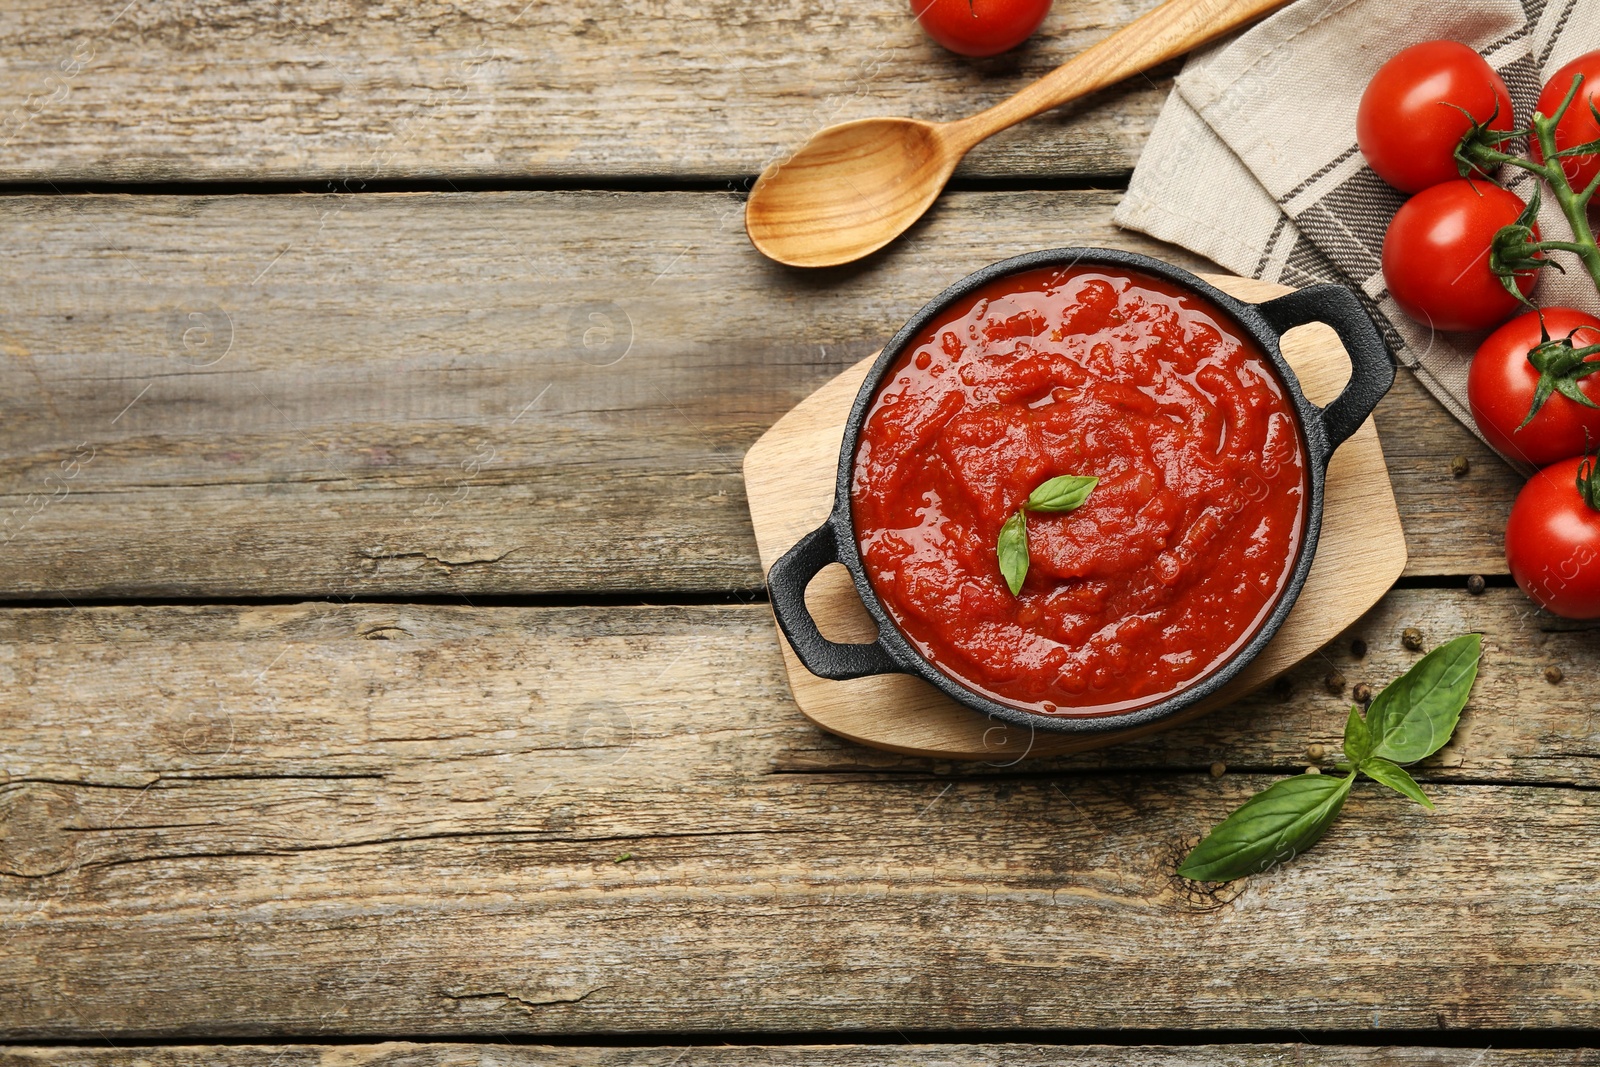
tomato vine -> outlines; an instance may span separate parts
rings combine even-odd
[[[1526,302],[1516,285],[1516,273],[1558,265],[1544,255],[1551,251],[1576,255],[1600,290],[1600,250],[1586,211],[1600,186],[1599,174],[1580,191],[1573,189],[1562,162],[1571,157],[1600,154],[1600,139],[1557,151],[1556,131],[1583,85],[1584,75],[1577,74],[1560,106],[1550,117],[1536,111],[1528,129],[1505,132],[1487,130],[1476,124],[1461,143],[1456,154],[1463,177],[1489,173],[1507,163],[1540,177],[1556,200],[1574,235],[1571,241],[1541,239],[1533,230],[1541,199],[1537,190],[1522,217],[1497,233],[1491,253],[1491,266],[1513,295]],[[1519,136],[1531,136],[1538,144],[1542,157],[1540,162],[1501,150],[1506,143]],[[1591,101],[1589,107],[1600,123],[1600,113]]]

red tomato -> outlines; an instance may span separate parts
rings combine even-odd
[[[1491,445],[1505,455],[1541,468],[1564,458],[1582,455],[1594,443],[1600,444],[1600,409],[1586,407],[1557,392],[1551,393],[1532,420],[1522,426],[1531,411],[1541,375],[1528,356],[1542,341],[1539,313],[1530,312],[1514,319],[1489,336],[1479,347],[1469,370],[1468,399],[1476,425]],[[1564,307],[1543,309],[1544,328],[1554,343],[1571,336],[1572,345],[1579,349],[1600,344],[1600,318]],[[1600,373],[1578,378],[1576,387],[1592,400],[1600,404]]]
[[[1387,289],[1408,315],[1419,322],[1447,332],[1494,328],[1521,306],[1489,267],[1491,240],[1501,228],[1516,221],[1526,206],[1517,195],[1487,182],[1459,179],[1427,188],[1406,202],[1393,218],[1383,243],[1382,264]],[[1536,280],[1532,271],[1518,276],[1518,285],[1525,296],[1531,292]]]
[[[1528,482],[1515,501],[1506,533],[1507,560],[1513,577],[1528,596],[1555,614],[1574,619],[1600,618],[1600,512],[1593,477],[1593,460],[1576,456],[1543,469]],[[1579,484],[1584,474],[1589,475],[1589,500]]]
[[[1558,70],[1545,85],[1538,100],[1537,111],[1549,117],[1559,108],[1577,75],[1583,75],[1584,82],[1556,129],[1555,142],[1558,151],[1600,139],[1600,126],[1590,109],[1591,102],[1600,108],[1600,50],[1579,57]],[[1569,181],[1579,192],[1600,173],[1600,156],[1590,154],[1566,158],[1562,165]],[[1542,153],[1534,137],[1530,149],[1534,161],[1542,161]]]
[[[1051,6],[1051,0],[911,0],[912,11],[926,33],[942,46],[961,55],[976,57],[990,56],[1009,50],[1027,39],[1040,25]]]
[[[1475,50],[1454,40],[1424,42],[1401,51],[1381,67],[1364,92],[1357,114],[1357,138],[1361,151],[1375,172],[1398,190],[1411,193],[1461,177],[1453,153],[1472,124],[1467,115],[1494,129],[1508,131],[1513,128],[1512,102],[1504,81]]]

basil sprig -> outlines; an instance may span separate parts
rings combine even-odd
[[[1338,814],[1359,774],[1401,793],[1431,810],[1435,806],[1401,764],[1413,763],[1437,752],[1452,736],[1476,678],[1481,652],[1481,635],[1466,634],[1436,648],[1377,696],[1364,718],[1356,705],[1351,708],[1344,735],[1345,761],[1337,764],[1344,777],[1308,773],[1280,781],[1246,802],[1211,831],[1178,866],[1179,875],[1200,881],[1223,882],[1260,872],[1300,854],[1318,842]]]
[[[1029,569],[1029,552],[1025,515],[1028,511],[1058,514],[1074,511],[1085,503],[1100,479],[1091,476],[1063,475],[1048,480],[1033,490],[1024,505],[1005,521],[998,536],[996,549],[999,568],[1013,596],[1019,595]]]

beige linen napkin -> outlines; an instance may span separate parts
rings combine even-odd
[[[1333,280],[1364,293],[1399,360],[1460,420],[1472,427],[1466,396],[1467,367],[1481,335],[1435,333],[1405,316],[1386,292],[1380,267],[1381,245],[1389,221],[1404,199],[1367,168],[1355,144],[1355,115],[1362,90],[1379,67],[1404,46],[1445,37],[1473,45],[1503,75],[1513,95],[1518,123],[1525,123],[1545,77],[1578,55],[1600,47],[1600,0],[1476,0],[1470,3],[1381,0],[1299,0],[1253,28],[1189,59],[1166,103],[1115,218],[1118,224],[1194,250],[1236,273],[1297,286]],[[1535,299],[1600,312],[1600,297],[1581,268],[1564,276],[1547,270]],[[1548,196],[1540,223],[1546,237],[1571,233]],[[1503,176],[1526,200],[1535,182],[1526,173],[1511,167]]]

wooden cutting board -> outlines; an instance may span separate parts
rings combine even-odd
[[[922,680],[907,675],[887,675],[844,681],[823,680],[807,672],[779,631],[791,689],[801,712],[823,729],[862,744],[913,755],[954,759],[1012,761],[1097,748],[1158,732],[1236,701],[1300,662],[1354,623],[1384,595],[1403,571],[1407,557],[1402,527],[1376,430],[1370,418],[1336,453],[1329,467],[1320,545],[1303,592],[1277,636],[1235,680],[1212,699],[1171,718],[1144,727],[1097,735],[1059,735],[1006,725],[956,703]],[[833,506],[834,482],[846,417],[876,355],[840,374],[779,420],[748,452],[742,469],[763,571],[828,516]],[[1338,395],[1351,373],[1348,358],[1332,329],[1317,324],[1295,330],[1283,340],[1282,350],[1312,402],[1324,405]],[[816,576],[806,598],[824,636],[837,641],[866,642],[877,633],[843,565],[832,565]],[[1205,276],[1214,285],[1240,299],[1259,303],[1291,291],[1283,286],[1229,276]]]

